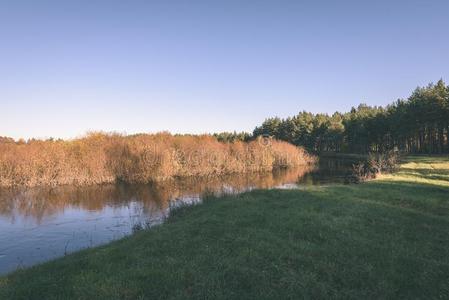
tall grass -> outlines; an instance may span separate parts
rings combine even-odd
[[[168,133],[146,134],[127,136],[115,134],[92,133],[82,138],[67,141],[59,140],[33,140],[26,142],[14,142],[8,139],[0,143],[0,186],[29,186],[70,184],[83,185],[113,182],[117,180],[132,183],[142,183],[163,180],[176,177],[221,175],[235,173],[269,171],[279,167],[289,167],[308,164],[314,159],[302,149],[281,141],[259,139],[248,142],[221,143],[211,135],[172,135]]]

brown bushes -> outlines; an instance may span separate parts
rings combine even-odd
[[[303,149],[284,142],[260,139],[246,143],[242,142],[222,143],[212,136],[208,135],[194,136],[190,135],[176,136],[166,133],[125,136],[114,134],[93,133],[83,138],[67,141],[46,141],[34,140],[24,143],[0,142],[0,186],[25,186],[75,184],[80,185],[106,183],[119,180],[131,183],[157,181],[175,177],[221,175],[225,174],[266,171],[279,167],[288,167],[307,164],[314,160]]]

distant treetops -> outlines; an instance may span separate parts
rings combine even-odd
[[[449,86],[446,86],[442,79],[435,84],[430,84],[425,87],[418,87],[407,100],[401,99],[386,107],[372,106],[361,104],[356,108],[352,108],[350,112],[344,113],[336,112],[330,116],[326,114],[315,114],[303,111],[292,117],[281,119],[277,117],[267,119],[253,131],[253,136],[267,134],[281,140],[305,147],[309,150],[317,152],[325,151],[363,153],[373,152],[384,152],[390,150],[397,150],[409,153],[449,153]]]

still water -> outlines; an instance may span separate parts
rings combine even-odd
[[[162,223],[170,215],[170,210],[179,206],[201,203],[204,194],[221,194],[238,193],[254,189],[283,188],[293,188],[305,185],[315,185],[335,183],[342,183],[351,161],[341,160],[322,159],[317,166],[297,169],[281,170],[271,173],[238,175],[210,178],[174,180],[161,183],[140,185],[116,184],[84,187],[66,186],[51,188],[38,188],[14,190],[8,189],[0,189],[0,275],[17,269],[29,266],[85,248],[97,246],[130,234],[137,228],[154,226]]]

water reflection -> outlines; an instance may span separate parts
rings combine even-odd
[[[86,187],[64,186],[49,188],[37,188],[18,190],[0,190],[0,215],[9,218],[11,223],[15,223],[18,216],[25,217],[38,225],[47,217],[64,212],[68,208],[76,208],[87,211],[101,211],[104,207],[119,208],[129,203],[138,202],[142,204],[143,213],[151,214],[156,211],[166,211],[172,202],[178,203],[188,201],[191,197],[196,198],[205,193],[210,193],[218,195],[224,193],[236,193],[255,188],[269,188],[289,182],[293,183],[310,171],[311,167],[291,170],[280,170],[272,173],[254,174],[243,176],[230,176],[215,178],[190,178],[143,185],[118,184],[90,186]]]
[[[127,235],[140,225],[151,226],[159,224],[167,218],[171,209],[179,206],[200,203],[204,194],[238,193],[256,188],[291,187],[300,184],[319,184],[339,180],[347,164],[335,162],[321,161],[319,166],[276,171],[272,173],[237,175],[214,178],[190,178],[159,183],[142,185],[114,184],[84,187],[66,186],[51,188],[39,188],[16,190],[8,189],[0,191],[0,274],[8,272],[20,267],[28,266],[87,247],[96,246]]]

